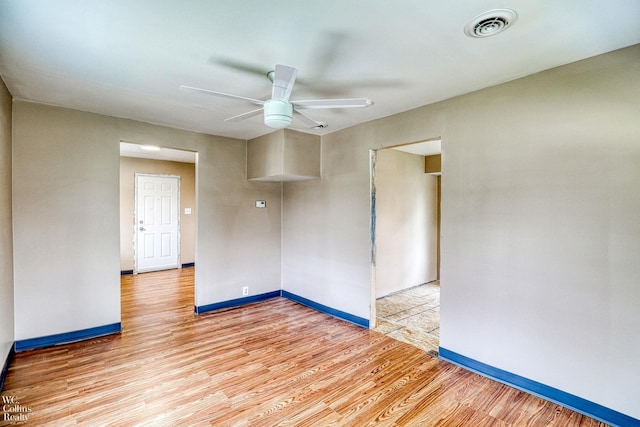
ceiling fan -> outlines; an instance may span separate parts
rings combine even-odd
[[[328,127],[326,123],[314,120],[299,111],[306,109],[326,109],[349,108],[367,107],[373,104],[371,100],[363,98],[327,99],[299,100],[289,100],[297,76],[298,70],[292,67],[278,64],[275,69],[267,74],[272,83],[272,95],[270,100],[261,100],[183,85],[179,88],[183,90],[194,91],[217,96],[246,101],[253,104],[260,105],[260,108],[225,119],[225,121],[232,122],[240,121],[260,114],[264,114],[264,124],[272,128],[279,129],[291,126],[293,115],[308,128],[323,128]]]

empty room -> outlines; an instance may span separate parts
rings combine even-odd
[[[640,28],[640,2],[633,0],[541,2],[491,1],[335,1],[152,1],[2,0],[0,12],[0,425],[193,425],[264,426],[599,425],[640,426]],[[379,299],[399,292],[423,312],[383,313]],[[434,152],[403,153],[397,149],[437,140],[437,171],[427,165]],[[419,328],[428,316],[438,321],[421,341],[401,322],[407,319]],[[415,286],[426,284],[437,290],[437,302]]]

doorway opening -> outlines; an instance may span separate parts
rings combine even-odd
[[[188,285],[192,287],[190,307],[195,306],[195,287],[194,274],[196,255],[197,210],[196,201],[198,152],[160,147],[152,147],[129,142],[120,141],[120,250],[121,286],[135,286],[136,280],[148,275],[151,281],[157,270],[165,270],[169,277],[175,278],[175,292],[185,287],[180,278],[187,276],[191,278]],[[146,209],[144,205],[136,207],[136,181],[138,177],[157,177],[162,185],[164,178],[169,178],[169,183],[177,179],[179,183],[175,209],[171,206],[171,202],[154,206],[154,210],[165,209],[177,216],[172,219],[179,224],[179,238],[177,242],[168,242],[169,236],[163,236],[165,246],[153,246],[151,237],[145,242],[163,255],[167,254],[167,243],[177,243],[177,249],[174,245],[170,250],[178,252],[177,261],[170,265],[157,266],[141,266],[135,259],[136,254],[135,247],[137,237],[135,233],[144,233],[149,225],[146,218],[136,218],[137,211]],[[130,290],[124,289],[121,293],[121,303],[125,303]],[[123,328],[131,324],[132,320],[123,318]],[[178,189],[165,186],[164,190],[174,191]],[[171,271],[166,268],[175,268],[175,275]],[[126,277],[136,273],[136,277]],[[162,228],[158,233],[163,234]]]
[[[375,329],[392,337],[419,347],[432,354],[437,354],[439,342],[440,272],[440,200],[441,168],[441,142],[439,138],[371,151],[371,301],[371,319]]]
[[[127,142],[120,142],[120,257],[121,275],[132,274],[157,269],[191,267],[195,265],[196,217],[196,182],[197,152],[160,147],[153,147]],[[165,247],[154,245],[155,241],[150,237],[146,237],[149,248],[155,248],[154,254],[166,255],[169,248],[179,257],[172,264],[159,267],[155,265],[143,265],[139,269],[136,247],[137,240],[144,241],[143,233],[147,231],[147,225],[142,218],[135,218],[146,209],[152,209],[157,214],[164,214],[168,210],[174,217],[165,214],[165,218],[175,221],[179,227],[179,240],[172,242],[169,235],[159,236],[161,240],[164,239]],[[180,191],[172,196],[176,198],[174,209],[169,198],[157,205],[153,203],[147,206],[136,203],[136,183],[137,177],[151,178],[156,176],[161,182],[163,177],[177,177]],[[164,185],[166,191],[172,186]],[[166,243],[171,243],[177,246],[167,246]],[[163,183],[157,188],[162,191]],[[169,192],[179,190],[175,187]],[[157,231],[161,234],[163,230]]]

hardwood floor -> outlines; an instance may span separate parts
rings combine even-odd
[[[287,426],[489,426],[589,426],[604,425],[570,410],[490,380],[433,357],[422,350],[379,333],[358,327],[281,298],[197,316],[193,314],[193,272],[193,268],[122,277],[122,333],[67,345],[18,353],[10,369],[2,395],[15,397],[23,407],[29,407],[27,426],[49,425],[122,426]]]

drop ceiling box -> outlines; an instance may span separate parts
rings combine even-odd
[[[289,129],[284,129],[247,141],[247,179],[254,181],[265,181],[282,182],[306,180],[320,178],[320,136],[293,131]]]
[[[425,173],[437,175],[440,175],[442,171],[441,164],[441,154],[436,155],[424,156],[425,162]]]

